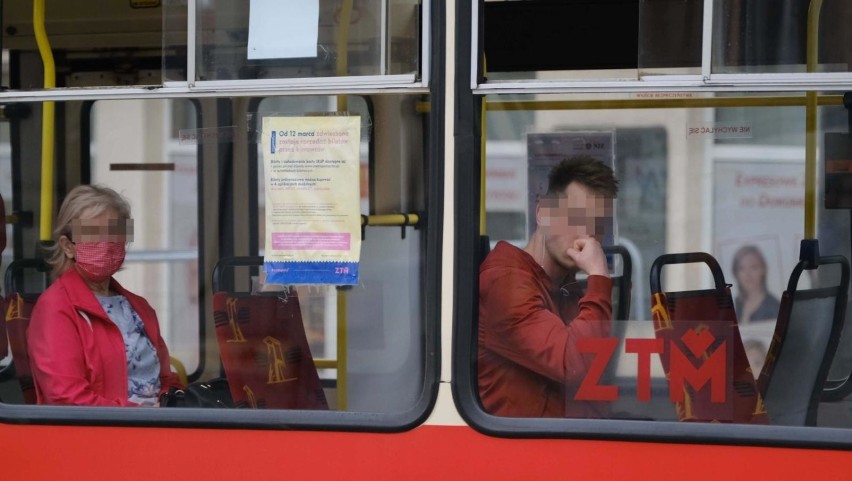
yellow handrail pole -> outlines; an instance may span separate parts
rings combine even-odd
[[[339,22],[337,34],[337,49],[336,70],[337,76],[344,76],[348,75],[348,49],[349,29],[353,6],[353,0],[343,0],[338,20]],[[337,95],[337,111],[343,112],[348,110],[348,99],[346,95]]]
[[[347,317],[346,292],[338,288],[337,308],[337,410],[345,410],[347,402],[347,340],[346,331]],[[353,6],[353,0],[343,0],[340,11],[337,35],[337,48],[336,71],[338,76],[346,76],[348,72],[348,48],[349,28]],[[337,95],[337,112],[344,112],[348,110],[348,97],[344,95]]]
[[[809,90],[806,94],[807,101],[806,108],[806,153],[805,176],[805,211],[804,236],[807,240],[816,238],[817,189],[816,190],[817,154],[817,93]],[[819,29],[820,12],[822,5],[822,0],[812,0],[809,6],[807,26],[807,73],[816,72],[818,63]]]
[[[39,237],[40,241],[49,241],[51,237],[53,213],[54,155],[54,140],[55,106],[54,102],[42,102],[42,134],[41,151],[42,159],[40,220]],[[44,70],[44,89],[50,89],[55,88],[55,63],[45,29],[45,0],[34,0],[33,11],[33,27]]]
[[[413,213],[407,214],[388,214],[372,215],[366,216],[366,220],[363,215],[361,223],[363,225],[376,226],[398,226],[417,225],[420,220],[419,214]]]
[[[347,291],[344,289],[337,289],[337,384],[337,409],[342,411],[347,409],[347,308]]]
[[[185,366],[180,360],[175,357],[170,356],[170,362],[171,366],[175,368],[175,372],[178,377],[180,382],[185,386],[189,384]]]

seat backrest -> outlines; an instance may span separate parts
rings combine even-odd
[[[6,298],[5,323],[8,334],[15,372],[20,385],[25,403],[30,404],[36,404],[36,395],[28,357],[26,334],[32,310],[35,305],[40,293],[26,292],[23,286],[24,270],[35,270],[46,278],[49,267],[42,259],[23,259],[14,261],[8,266],[4,281],[5,289],[8,294]]]
[[[718,262],[709,254],[701,252],[677,254],[666,254],[657,258],[651,267],[650,278],[652,298],[652,314],[656,338],[663,340],[665,352],[661,357],[663,368],[670,383],[680,377],[671,375],[678,362],[683,366],[687,361],[694,367],[717,360],[724,366],[724,396],[713,400],[712,379],[698,389],[685,381],[683,385],[683,400],[675,403],[679,421],[722,422],[764,424],[768,422],[739,331],[731,293]],[[703,290],[664,292],[661,285],[661,271],[666,264],[703,263],[709,267],[714,279],[715,288]]]
[[[257,294],[216,291],[213,297],[214,319],[222,363],[235,406],[250,408],[307,409],[329,409],[311,353],[302,320],[298,296],[293,289],[288,292]],[[225,266],[262,265],[262,258],[257,258],[222,259],[214,271],[214,277],[222,277]],[[223,280],[218,278],[214,280],[214,286],[223,286]]]
[[[787,290],[783,293],[778,318],[768,353],[758,381],[758,386],[762,394],[771,423],[779,425],[815,425],[819,403],[828,374],[841,334],[844,322],[849,280],[849,263],[843,256],[818,257],[817,268],[822,270],[831,265],[839,265],[841,272],[840,281],[836,285],[797,290],[799,279],[809,262],[800,261],[794,269],[788,283]]]

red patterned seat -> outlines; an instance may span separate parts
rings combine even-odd
[[[26,335],[31,313],[41,292],[47,286],[49,267],[43,259],[19,259],[9,264],[5,277],[5,289],[7,293],[4,315],[7,333],[16,375],[20,384],[25,403],[30,404],[36,404],[36,396],[32,376],[30,369]],[[29,292],[24,289],[24,279],[29,278],[31,282],[36,279],[32,277],[33,273],[37,276],[39,288],[37,292]]]
[[[26,332],[30,318],[37,296],[25,296],[18,293],[11,293],[6,300],[7,307],[5,312],[6,328],[9,338],[16,375],[22,391],[25,403],[30,404],[36,404],[36,395],[29,363],[29,358],[27,350]]]
[[[298,298],[294,293],[275,295],[254,295],[217,292],[213,299],[215,327],[221,358],[235,406],[247,408],[308,409],[329,409],[310,350],[302,321]]]
[[[663,367],[674,395],[683,397],[675,403],[678,419],[682,421],[764,424],[768,423],[765,407],[756,385],[740,334],[729,285],[725,283],[721,269],[715,259],[707,253],[664,254],[655,261],[651,269],[652,313],[656,338],[662,340],[665,351],[661,356]],[[696,291],[662,292],[660,274],[664,264],[706,263],[713,273],[716,288]],[[708,377],[714,367],[722,375],[718,378]],[[703,368],[705,376],[697,375],[689,382],[688,377]]]

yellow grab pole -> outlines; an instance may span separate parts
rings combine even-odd
[[[343,288],[338,288],[337,293],[337,367],[337,410],[346,410],[347,406],[347,304],[347,291]]]
[[[347,307],[346,303],[347,297],[345,290],[338,289],[337,308],[337,410],[345,410],[347,405]],[[348,76],[348,50],[349,28],[353,7],[353,0],[343,0],[338,21],[336,72],[338,76]],[[344,95],[337,95],[337,112],[344,112],[348,110],[348,97]]]
[[[42,159],[40,219],[39,240],[48,242],[51,238],[53,214],[54,155],[54,140],[55,106],[54,102],[42,102],[42,134],[41,151]],[[33,13],[33,27],[44,70],[44,89],[50,89],[55,88],[55,63],[45,29],[45,0],[34,0]]]
[[[816,239],[816,232],[817,194],[816,184],[817,160],[817,93],[809,90],[806,95],[806,153],[805,176],[805,207],[804,238],[809,239]],[[822,5],[822,0],[812,0],[808,11],[807,34],[807,73],[816,72],[818,64],[819,28],[820,13]]]
[[[344,76],[348,75],[348,50],[349,28],[353,7],[353,0],[343,0],[338,20],[336,72],[338,76]],[[343,112],[348,110],[348,99],[346,95],[339,95],[337,98],[337,110]]]

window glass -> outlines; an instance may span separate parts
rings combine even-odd
[[[807,73],[808,49],[815,48],[814,72],[849,72],[850,49],[849,32],[846,26],[852,14],[852,5],[842,0],[829,0],[822,2],[813,2],[794,0],[758,0],[747,2],[726,0],[714,3],[713,60],[713,73]],[[821,6],[813,40],[809,41],[808,26],[809,5]]]
[[[176,9],[171,4],[179,2],[156,2],[170,5],[164,7],[140,8],[137,2],[120,2],[105,4],[75,1],[57,3],[45,2],[44,17],[47,43],[52,51],[56,72],[55,87],[135,85],[160,85],[163,79],[163,10]],[[3,48],[11,52],[13,63],[19,61],[25,70],[19,78],[11,77],[11,87],[23,89],[40,89],[44,87],[43,71],[33,26],[33,2],[10,2],[3,5]],[[169,21],[168,30],[173,31],[176,25]],[[181,43],[185,51],[186,38],[184,32]],[[185,61],[183,66],[168,65],[167,68],[185,68]],[[169,57],[176,55],[171,51],[165,54]],[[185,14],[182,23],[185,32]]]
[[[801,242],[805,235],[806,108],[804,94],[763,97],[721,94],[699,98],[689,94],[677,105],[654,109],[654,101],[617,101],[622,108],[612,109],[612,97],[584,98],[580,109],[572,96],[538,95],[535,102],[520,103],[498,96],[486,98],[486,125],[501,125],[502,129],[489,129],[485,145],[485,213],[490,252],[481,264],[475,384],[486,412],[500,416],[640,419],[852,427],[847,417],[831,401],[809,403],[820,369],[833,364],[827,388],[842,385],[850,370],[848,339],[831,327],[845,323],[833,309],[846,303],[846,290],[841,288],[841,267],[826,256],[849,258],[848,212],[824,209],[820,199],[815,228],[824,265],[797,273]],[[818,110],[818,171],[821,180],[825,155],[845,155],[848,139],[845,113],[838,96],[822,96]],[[606,172],[611,169],[618,181],[618,193],[609,210]],[[785,341],[769,353],[773,335]],[[553,168],[569,157],[575,167]],[[547,193],[550,172],[554,172],[552,195]],[[706,253],[702,256],[671,256],[686,253]]]
[[[128,250],[124,269],[115,277],[127,289],[145,298],[156,310],[162,334],[172,356],[182,363],[189,374],[199,367],[199,303],[198,252],[199,248],[197,180],[198,174],[198,143],[180,142],[178,132],[192,132],[196,125],[193,103],[186,100],[135,100],[131,101],[99,101],[94,104],[91,115],[91,183],[108,186],[126,197],[131,206],[134,223],[133,240]]]
[[[401,413],[410,409],[421,394],[424,380],[425,354],[422,335],[424,331],[422,258],[425,254],[423,231],[391,224],[364,227],[360,255],[358,284],[351,286],[337,287],[329,285],[295,285],[294,289],[301,307],[301,317],[310,351],[317,364],[330,409],[391,414]],[[423,153],[416,146],[422,145],[422,123],[426,117],[416,111],[416,98],[411,96],[387,96],[372,98],[349,96],[345,100],[349,115],[359,117],[361,136],[359,148],[360,176],[352,180],[358,183],[360,191],[360,212],[362,216],[420,212],[423,208]],[[279,97],[262,99],[251,116],[259,127],[263,118],[313,116],[323,112],[336,112],[341,99],[336,97]],[[265,253],[266,223],[266,190],[267,174],[264,165],[264,144],[257,144],[258,225],[259,252]],[[378,176],[386,182],[371,179],[373,171]]]
[[[276,3],[259,1],[244,4],[215,0],[199,2],[197,17],[198,33],[197,80],[273,79],[351,76],[377,76],[419,73],[421,5],[420,0],[355,0],[348,2],[289,2],[287,14],[283,14]],[[316,24],[316,30],[306,28],[303,37],[296,36],[286,43],[286,49],[272,47],[272,40],[280,37],[282,33],[307,24]],[[292,26],[283,25],[287,21],[297,22]],[[343,22],[348,14],[348,23]]]
[[[638,63],[641,75],[688,74],[700,74],[702,45],[703,15],[703,0],[674,1],[670,0],[639,0]]]
[[[9,221],[13,211],[12,169],[11,150],[9,131],[9,123],[0,123],[0,195],[3,201],[6,219],[0,219],[0,224],[5,226],[2,234],[5,235],[6,245],[1,254],[0,261],[0,278],[5,278],[6,269],[14,257],[13,224]],[[8,338],[4,333],[0,333],[0,348],[0,370],[5,370],[12,360],[11,352],[8,348]],[[0,297],[5,299],[6,293],[4,289],[0,289]],[[1,310],[4,321],[5,319],[5,309]],[[0,306],[5,307],[4,303],[0,300]],[[0,392],[0,399],[4,399],[3,394]],[[5,330],[5,324],[0,329]],[[0,372],[0,377],[4,376]]]
[[[480,4],[483,11],[483,45],[486,80],[561,79],[579,80],[610,79],[636,80],[644,75],[685,74],[700,74],[701,59],[703,0],[676,1],[666,0],[613,0],[595,1],[577,0],[562,2],[535,0],[511,1],[487,0]]]

